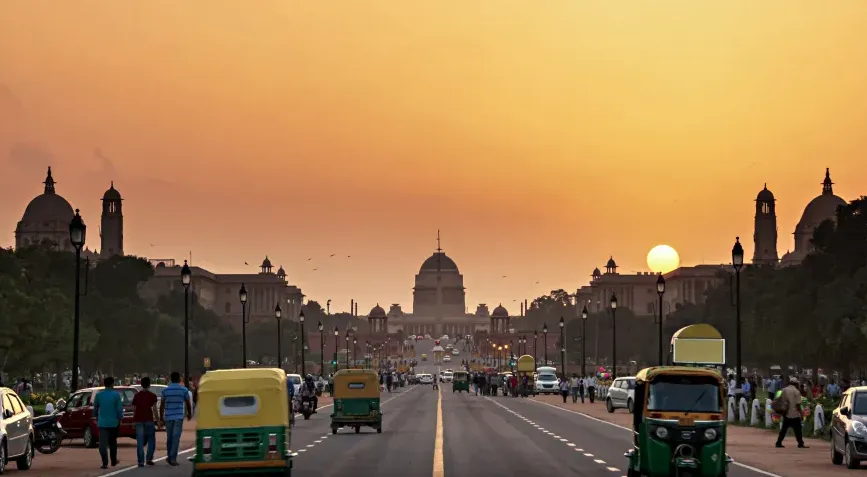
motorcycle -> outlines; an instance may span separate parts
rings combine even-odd
[[[35,435],[34,444],[35,450],[43,454],[51,454],[59,450],[63,437],[67,434],[59,422],[61,414],[56,412],[51,414],[40,416],[33,419],[33,426]]]
[[[304,417],[305,420],[308,420],[314,411],[312,399],[308,397],[303,397],[301,400],[301,404],[300,411]]]

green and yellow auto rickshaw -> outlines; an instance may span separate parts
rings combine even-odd
[[[209,371],[199,381],[197,406],[196,453],[192,460],[193,466],[192,477],[235,475],[291,476],[292,460],[289,449],[291,437],[290,416],[290,405],[286,373],[281,369],[259,368]]]
[[[380,396],[379,377],[376,371],[371,369],[343,369],[334,374],[333,399],[333,412],[331,416],[331,424],[332,434],[336,434],[339,428],[348,427],[353,427],[358,434],[362,426],[375,428],[378,434],[382,432],[382,413],[380,407]]]
[[[453,372],[453,378],[452,382],[453,392],[469,392],[470,390],[469,374],[465,371],[459,370]]]

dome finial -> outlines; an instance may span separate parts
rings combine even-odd
[[[45,186],[44,193],[47,194],[55,194],[55,182],[52,176],[51,166],[48,167],[47,176],[45,182],[44,181]]]
[[[829,168],[826,168],[826,172],[825,177],[823,183],[823,192],[822,190],[823,195],[827,194],[828,195],[833,195],[833,183],[830,177]]]

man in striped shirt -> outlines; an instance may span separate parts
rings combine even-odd
[[[183,430],[183,419],[192,420],[192,405],[190,397],[190,391],[180,383],[181,379],[179,372],[172,372],[170,378],[172,383],[162,391],[162,398],[160,408],[160,419],[165,423],[167,446],[167,462],[172,466],[178,466],[177,458],[179,451],[180,438]]]

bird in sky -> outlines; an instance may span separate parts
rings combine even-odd
[[[244,262],[244,265],[249,265],[248,262]]]
[[[330,257],[333,257],[337,254],[331,254]]]
[[[318,269],[319,268],[314,268],[313,271],[317,271]]]
[[[313,259],[311,258],[306,259],[309,261]]]
[[[347,255],[347,258],[351,258],[351,255]]]
[[[507,278],[507,276],[505,275],[503,275],[502,278]]]
[[[536,280],[535,284],[539,284],[541,282],[537,281]]]

